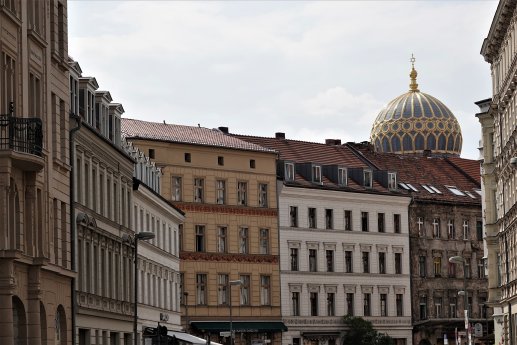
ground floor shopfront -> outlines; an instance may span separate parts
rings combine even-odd
[[[464,321],[465,320],[456,318],[457,319],[437,319],[420,322],[414,325],[413,330],[413,345],[445,345],[447,340],[448,345],[457,345],[457,339],[460,345],[468,344],[468,339]],[[493,321],[486,319],[472,319],[470,323],[471,326],[470,330],[471,334],[472,345],[491,345],[494,343],[493,332]]]
[[[253,321],[235,321],[231,323],[228,321],[194,321],[189,324],[191,333],[214,342],[230,345],[230,340],[229,333],[231,328],[235,335],[234,345],[281,345],[282,339],[282,332],[288,331],[285,324],[279,320],[261,321]]]

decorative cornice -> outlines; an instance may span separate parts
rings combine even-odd
[[[263,216],[276,217],[278,214],[278,210],[270,208],[248,207],[239,206],[221,205],[214,204],[196,203],[172,202],[173,205],[186,212],[196,212],[217,213],[236,214],[254,216]]]
[[[180,260],[199,261],[224,262],[236,262],[259,263],[278,263],[279,259],[277,255],[244,254],[211,253],[201,252],[180,252]]]

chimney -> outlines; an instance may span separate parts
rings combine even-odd
[[[423,156],[425,157],[429,157],[431,156],[431,152],[433,152],[429,149],[425,149],[424,151],[423,149]]]
[[[285,139],[285,133],[281,132],[276,132],[275,134],[275,138],[278,139]]]
[[[229,134],[229,128],[227,127],[218,127],[218,128],[221,132],[225,134]]]
[[[341,140],[339,139],[325,139],[325,144],[327,145],[334,146],[341,145]]]

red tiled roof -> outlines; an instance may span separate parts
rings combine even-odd
[[[187,144],[210,146],[233,149],[274,153],[274,150],[227,135],[216,129],[211,129],[203,127],[188,126],[172,124],[159,123],[123,118],[121,124],[122,135],[127,138],[135,138],[164,141]]]
[[[480,183],[481,183],[481,177],[480,162],[476,160],[473,160],[456,157],[451,157],[447,159],[460,169]]]

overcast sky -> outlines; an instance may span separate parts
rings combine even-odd
[[[462,157],[476,159],[481,127],[474,115],[480,110],[473,102],[491,97],[490,68],[479,53],[497,6],[497,1],[331,1],[327,2],[291,1],[187,1],[69,1],[69,54],[80,63],[84,76],[95,76],[101,89],[110,91],[114,101],[124,104],[124,117],[212,128],[226,126],[234,133],[274,137],[274,132],[286,132],[286,138],[320,142],[327,138],[358,142],[368,140],[373,121],[384,105],[409,89],[410,55],[415,53],[420,90],[439,99],[452,110],[460,122],[464,140]]]

